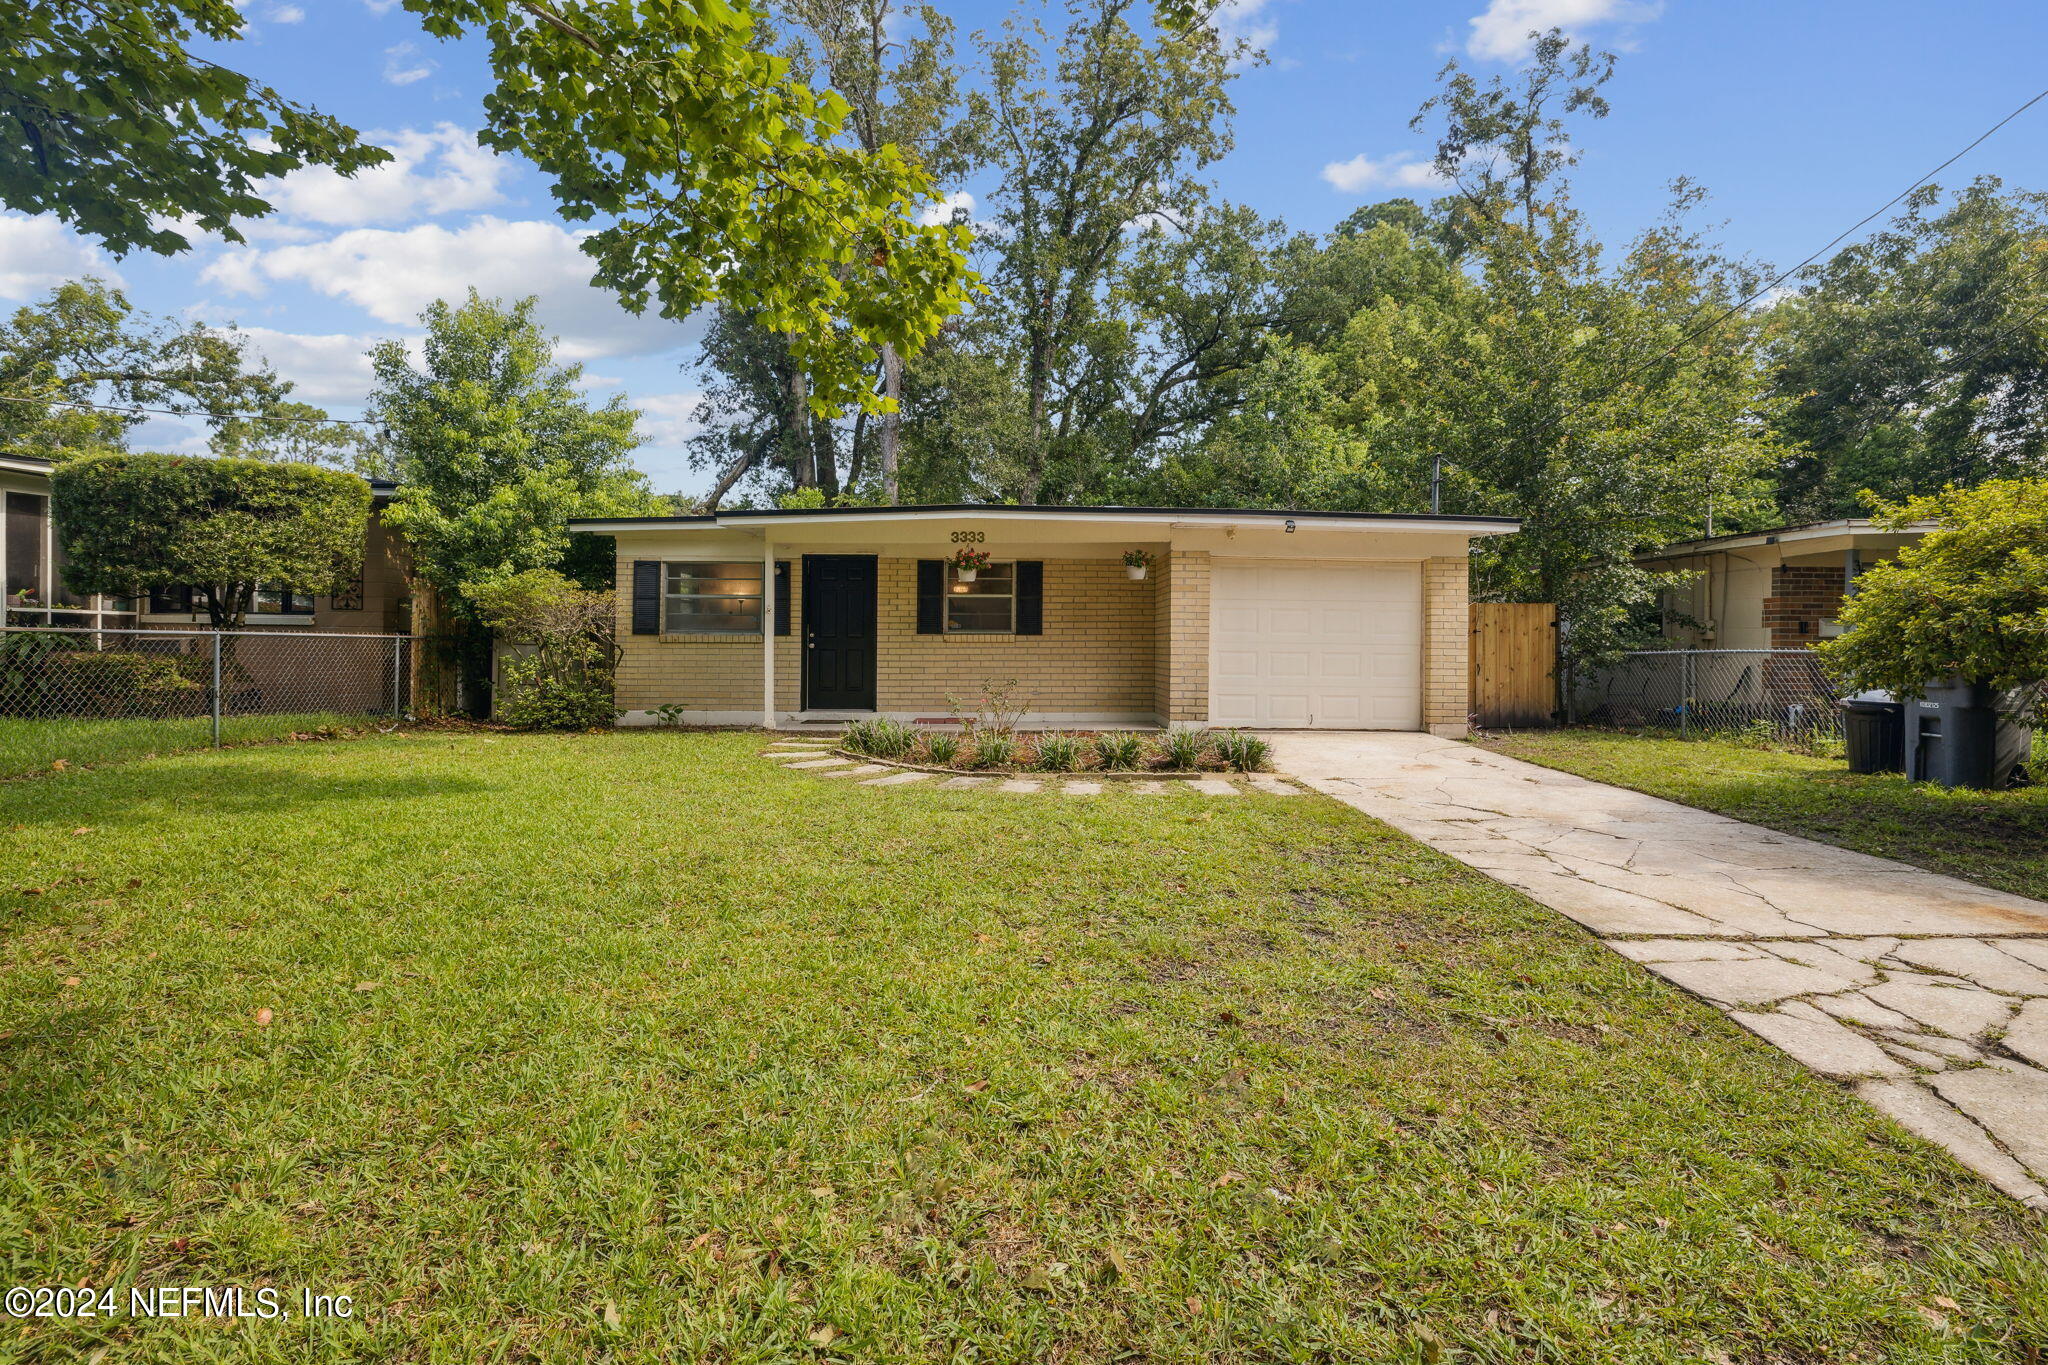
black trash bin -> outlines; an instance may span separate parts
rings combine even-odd
[[[2002,789],[2025,777],[2024,768],[2032,743],[2032,729],[1999,713],[1999,695],[1990,687],[1947,680],[1927,685],[1925,696],[1905,704],[1905,757],[1907,778],[1953,788]]]
[[[1839,703],[1843,716],[1848,766],[1851,773],[1866,774],[1902,772],[1905,766],[1904,743],[1904,707],[1887,691],[1867,691],[1844,699]]]

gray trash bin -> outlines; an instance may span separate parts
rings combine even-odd
[[[1846,756],[1850,772],[1861,774],[1895,773],[1904,771],[1904,708],[1890,692],[1867,691],[1843,699],[1839,704],[1843,713]]]
[[[2000,714],[1998,694],[1987,686],[1948,679],[1928,684],[1925,696],[1905,703],[1905,758],[1907,778],[1954,788],[2002,789],[2013,784],[2017,774],[2022,780],[2032,741],[2032,729]]]

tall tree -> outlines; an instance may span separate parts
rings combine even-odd
[[[1230,150],[1228,68],[1235,55],[1207,25],[1146,37],[1131,26],[1132,0],[1071,1],[1071,21],[1055,45],[1041,25],[1012,19],[998,36],[981,38],[986,78],[969,99],[982,159],[996,177],[986,236],[988,295],[976,308],[1020,375],[1025,395],[1026,441],[1018,468],[1005,479],[1003,493],[1024,504],[1069,496],[1090,486],[1100,473],[1101,363],[1133,346],[1134,323],[1117,300],[1136,234],[1152,224],[1180,232],[1195,223],[1207,195],[1195,173]]]
[[[1996,478],[2048,475],[2048,195],[2003,191],[1999,180],[1986,176],[1947,201],[1935,185],[1917,190],[1891,226],[1809,271],[1804,289],[1777,305],[1768,327],[1780,391],[1792,400],[1781,424],[1787,437],[1804,448],[1783,471],[1779,501],[1787,517],[1810,519],[1859,514],[1865,489],[1893,501]]]
[[[471,291],[464,304],[435,303],[421,316],[428,332],[418,364],[398,340],[378,344],[371,357],[375,380],[368,411],[383,427],[400,487],[383,519],[406,538],[415,578],[429,587],[463,646],[471,701],[479,704],[486,644],[471,588],[492,579],[531,568],[565,570],[609,583],[611,566],[577,554],[565,521],[575,516],[654,514],[663,508],[628,462],[638,416],[617,396],[593,408],[578,387],[582,366],[556,363],[553,342],[534,320],[531,297],[507,306]]]
[[[97,449],[121,449],[148,415],[118,409],[145,407],[204,419],[211,429],[216,454],[352,464],[365,436],[353,428],[328,421],[324,410],[289,398],[294,386],[276,375],[237,330],[157,319],[134,308],[122,291],[94,278],[58,285],[40,302],[19,308],[0,325],[0,447],[49,455]]]

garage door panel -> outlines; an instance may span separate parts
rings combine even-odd
[[[1211,719],[1214,724],[1287,727],[1415,729],[1421,721],[1421,578],[1419,565],[1366,565],[1319,562],[1238,564],[1216,561],[1212,573]]]

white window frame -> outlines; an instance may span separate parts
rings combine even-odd
[[[984,574],[997,567],[1008,567],[1010,592],[1006,595],[987,593],[954,593],[954,586],[958,583],[956,567],[949,560],[945,566],[942,618],[942,631],[947,635],[991,636],[1016,634],[1017,612],[1017,573],[1015,561],[993,561],[988,568],[978,571]],[[1008,604],[1007,624],[997,629],[974,627],[955,627],[953,619],[952,605],[956,600],[983,602],[1006,600]]]
[[[0,479],[0,578],[4,578],[8,541],[8,527],[4,501],[9,493],[43,499],[43,509],[38,542],[39,577],[43,587],[41,602],[16,605],[0,580],[0,623],[25,627],[50,627],[69,630],[121,629],[134,626],[138,614],[134,606],[121,607],[122,598],[90,593],[83,603],[72,605],[58,604],[55,597],[62,588],[57,573],[54,499],[47,486],[22,488]],[[109,626],[107,618],[114,618],[119,624]],[[58,616],[68,619],[58,624]]]
[[[764,580],[760,561],[715,559],[662,560],[661,633],[665,635],[720,635],[736,637],[749,637],[762,634],[764,623],[771,611],[772,579]],[[752,626],[720,629],[701,626],[674,626],[670,619],[671,606],[679,601],[738,602],[749,598],[758,603]],[[700,570],[700,575],[737,579],[752,578],[757,585],[755,592],[734,594],[678,593],[671,591],[674,570],[686,568]],[[706,569],[725,570],[712,575],[701,574]]]

